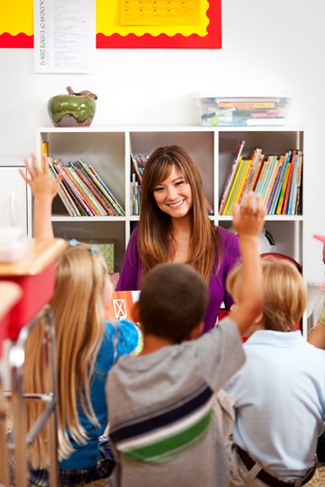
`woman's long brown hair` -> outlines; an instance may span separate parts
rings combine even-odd
[[[143,264],[143,277],[157,264],[167,262],[170,258],[170,244],[173,240],[172,229],[172,221],[170,216],[159,209],[153,194],[155,187],[169,176],[173,166],[179,169],[187,182],[191,185],[193,204],[190,211],[191,223],[191,232],[188,258],[187,263],[197,270],[202,275],[207,283],[214,272],[217,273],[221,256],[221,246],[218,231],[214,224],[209,218],[206,207],[202,181],[199,171],[189,154],[182,148],[176,145],[157,148],[149,158],[144,171],[141,190],[141,213],[138,238],[138,251]],[[215,270],[213,266],[215,255],[219,264]]]

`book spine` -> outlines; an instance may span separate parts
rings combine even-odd
[[[285,174],[281,191],[277,208],[276,213],[277,214],[281,214],[282,209],[284,201],[285,193],[289,176],[291,165],[290,161],[287,166]]]
[[[247,176],[247,180],[244,186],[242,195],[241,199],[241,201],[245,194],[249,192],[249,190],[251,183],[259,158],[260,152],[261,154],[261,149],[255,149],[252,156],[252,163]]]
[[[303,161],[303,155],[304,154],[300,153],[300,157],[298,157],[298,163],[299,161],[298,170],[298,174],[297,189],[297,193],[295,201],[295,209],[294,214],[298,215],[299,214],[300,206],[300,200],[301,194],[300,196],[301,190],[302,177]]]
[[[247,174],[252,162],[251,160],[246,160],[245,163],[239,182],[236,192],[235,196],[229,210],[228,214],[232,216],[233,209],[235,204],[238,203],[242,192],[243,186],[245,182]]]
[[[271,213],[271,215],[274,215],[277,207],[281,191],[281,190],[287,167],[289,161],[291,156],[291,151],[289,151],[286,155],[285,161],[284,162],[282,171],[278,186],[276,192],[274,200],[272,204]]]
[[[290,215],[292,215],[292,211],[294,198],[295,188],[296,188],[297,174],[298,154],[295,155],[294,164],[292,178],[290,188],[290,192],[288,206],[287,214]]]
[[[58,194],[61,200],[64,205],[70,216],[77,216],[77,214],[74,209],[73,205],[71,203],[69,195],[66,194],[63,188],[63,185],[59,184],[61,185],[58,188]],[[57,173],[53,167],[53,162],[48,157],[49,166],[52,179],[55,180]]]
[[[265,155],[264,155],[262,156],[261,157],[261,162],[258,173],[257,174],[256,179],[253,186],[252,190],[255,192],[256,192],[256,187],[263,171],[263,170],[265,163]]]
[[[99,185],[108,196],[119,216],[125,216],[125,213],[123,209],[111,192],[108,187],[103,181],[98,174],[94,169],[92,166],[89,166],[90,171],[92,172],[95,178],[96,183],[100,184]]]
[[[112,205],[111,201],[110,201],[102,190],[102,189],[96,182],[94,177],[86,163],[84,163],[80,158],[77,162],[78,165],[83,172],[84,176],[86,177],[90,184],[102,199],[100,200],[106,203],[105,204],[106,209],[110,216],[116,216],[116,211]]]
[[[266,160],[266,157],[265,157],[262,170],[257,181],[255,189],[255,192],[261,194],[261,190],[264,182],[265,180],[266,175],[269,168],[270,159],[269,156]]]
[[[92,194],[83,182],[79,177],[72,167],[67,167],[66,169],[69,174],[71,178],[71,179],[79,190],[79,191],[82,195],[85,201],[87,201],[89,207],[91,207],[95,214],[95,215],[100,216],[104,216],[107,214],[105,210],[99,203],[97,200],[95,200]]]
[[[138,178],[139,183],[141,184],[142,182],[142,175],[140,173],[138,164],[135,157],[133,155],[132,151],[130,151],[131,161],[135,170],[136,174]]]
[[[114,216],[115,214],[112,210],[110,206],[98,190],[97,192],[97,190],[88,174],[87,174],[79,163],[78,161],[70,164],[73,164],[74,169],[79,176],[82,180],[89,190],[100,203],[105,210],[110,216]]]
[[[69,188],[71,193],[69,194],[73,193],[75,203],[78,204],[79,209],[81,207],[83,211],[83,213],[90,216],[94,216],[94,212],[89,208],[87,203],[84,200],[78,189],[76,187],[72,181],[64,167],[56,163],[55,167],[60,171],[63,176],[64,180],[66,184]]]
[[[248,188],[248,192],[253,191],[257,177],[259,173],[259,169],[260,169],[263,158],[263,154],[259,154],[257,160],[257,161],[252,178]]]
[[[274,197],[279,181],[280,178],[284,160],[284,156],[282,155],[281,154],[278,166],[277,173],[269,198],[267,204],[267,214],[270,214],[271,209]]]
[[[229,209],[235,196],[236,191],[238,186],[241,175],[246,162],[244,159],[240,158],[240,162],[234,179],[230,193],[229,193],[225,207],[223,211],[223,215],[228,215],[229,213]]]
[[[287,186],[285,196],[284,202],[282,210],[282,214],[287,214],[287,210],[289,199],[289,197],[291,189],[291,185],[293,173],[296,152],[295,149],[292,153],[291,164],[290,169]]]
[[[273,156],[269,156],[268,159],[267,169],[266,169],[263,182],[260,187],[260,191],[262,200],[264,203],[266,189],[268,186],[270,178],[270,176],[274,167],[273,162],[274,164],[274,160]]]
[[[245,144],[245,140],[242,139],[239,143],[236,153],[234,162],[231,169],[226,182],[223,195],[221,200],[219,212],[219,215],[221,215],[225,206],[226,201],[230,191],[236,172],[240,159],[243,148]]]
[[[99,216],[100,214],[96,207],[88,197],[88,196],[83,190],[82,186],[80,186],[79,182],[69,167],[64,167],[65,171],[66,171],[70,178],[71,184],[73,184],[75,187],[78,193],[79,197],[83,202],[89,209],[93,214],[93,216]]]
[[[276,177],[279,164],[279,160],[277,156],[273,156],[272,167],[272,168],[268,182],[266,187],[263,199],[263,202],[266,207],[269,200],[270,196]]]
[[[41,143],[40,152],[40,167],[42,172],[43,170],[43,156],[42,158],[43,153],[47,155],[45,156],[49,156],[49,145],[47,141]]]
[[[251,169],[253,161],[252,160],[252,159],[248,161],[248,165],[243,177],[243,182],[240,189],[239,190],[239,194],[234,204],[237,202],[237,203],[241,204],[241,202],[245,193],[245,188],[247,188],[248,183],[248,179]]]

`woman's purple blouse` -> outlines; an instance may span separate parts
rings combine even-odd
[[[220,268],[217,275],[213,275],[209,284],[210,298],[204,322],[204,333],[215,327],[216,321],[223,301],[228,311],[234,301],[226,289],[226,280],[230,271],[234,266],[236,262],[240,260],[239,240],[236,235],[218,226],[220,238],[222,256]],[[141,282],[143,264],[139,256],[137,247],[138,229],[135,229],[131,235],[126,252],[125,258],[119,281],[115,291],[139,290]],[[213,265],[217,267],[217,256]]]

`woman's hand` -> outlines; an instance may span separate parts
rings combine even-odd
[[[259,194],[255,195],[252,191],[244,196],[241,208],[238,203],[235,205],[233,213],[233,225],[237,233],[240,238],[247,237],[257,237],[261,232],[264,225],[264,218],[266,213],[266,209],[262,202],[261,195]]]
[[[30,185],[32,193],[35,199],[50,199],[51,202],[56,195],[63,176],[59,173],[53,181],[51,174],[46,154],[42,154],[43,162],[43,173],[41,170],[37,161],[35,154],[31,153],[32,162],[32,166],[29,162],[28,159],[24,159],[25,164],[29,177],[25,175],[24,171],[21,168],[19,171],[25,181]]]

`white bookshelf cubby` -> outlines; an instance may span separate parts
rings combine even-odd
[[[197,165],[202,177],[206,196],[215,209],[215,215],[210,217],[216,224],[228,229],[231,225],[232,216],[218,216],[219,204],[225,183],[234,159],[234,154],[240,139],[246,139],[242,156],[248,157],[256,147],[260,147],[264,153],[279,153],[294,149],[304,150],[304,130],[297,126],[269,127],[226,127],[214,128],[197,126],[153,127],[127,126],[129,127],[100,127],[64,128],[44,127],[37,129],[36,146],[39,154],[40,143],[45,141],[49,142],[49,153],[64,163],[79,157],[89,164],[93,165],[125,209],[125,217],[70,217],[58,198],[54,203],[52,218],[55,235],[67,238],[86,238],[115,239],[115,261],[116,271],[120,271],[123,264],[125,251],[132,229],[140,217],[130,214],[130,183],[131,173],[130,150],[136,156],[150,154],[158,147],[175,144],[182,146],[188,151]],[[275,238],[277,252],[288,255],[303,265],[303,204],[302,214],[295,216],[280,215],[266,216],[265,226]]]

